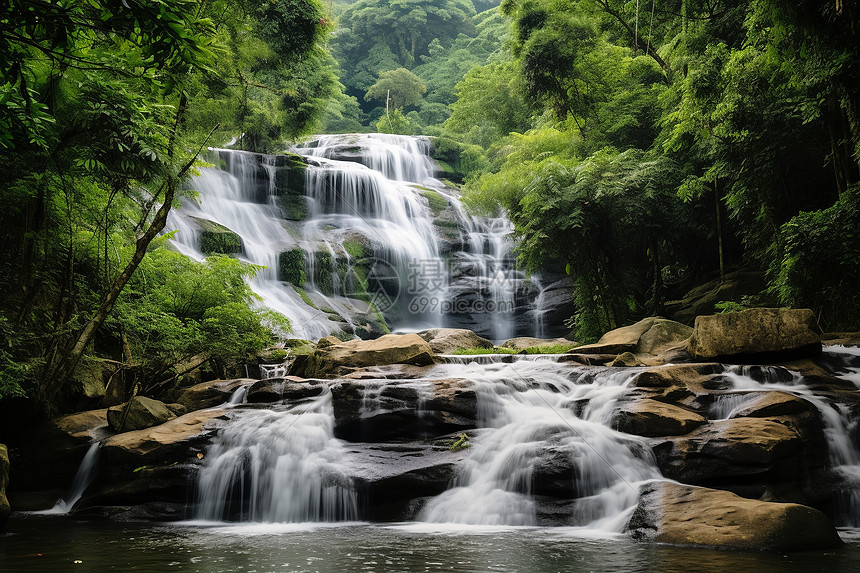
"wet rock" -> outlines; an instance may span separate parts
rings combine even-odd
[[[353,380],[342,379],[335,382],[331,387],[335,420],[335,435],[340,438],[355,442],[361,441],[372,442],[433,437],[474,428],[477,420],[477,397],[470,381],[458,379],[420,380],[415,381]]]
[[[666,482],[653,482],[643,487],[639,503],[627,526],[627,532],[637,539],[669,544],[709,546],[728,549],[743,549],[791,551],[832,547],[842,544],[829,518],[816,509],[792,503],[773,503],[743,498],[729,492]]]
[[[559,362],[574,362],[580,364],[594,366],[602,366],[616,358],[616,354],[582,354],[569,352],[561,355],[557,358]]]
[[[10,465],[8,451],[6,445],[0,444],[0,531],[2,531],[11,513],[11,508],[6,495],[6,490],[8,486],[9,482]]]
[[[461,349],[484,348],[492,348],[493,344],[491,341],[479,336],[472,331],[467,329],[443,328],[437,328],[420,332],[417,334],[426,341],[434,353],[441,354],[452,354]]]
[[[249,403],[290,402],[318,396],[325,390],[325,384],[319,380],[308,380],[292,376],[283,378],[275,378],[257,381],[249,387],[246,397]]]
[[[688,344],[689,354],[699,360],[714,360],[746,362],[789,357],[796,358],[817,356],[821,351],[820,337],[816,330],[814,313],[808,309],[785,309],[757,308],[738,312],[697,317],[693,333]]]
[[[642,365],[635,355],[631,352],[625,352],[620,354],[607,365],[613,367],[634,367]]]
[[[623,405],[616,414],[613,425],[619,431],[630,434],[649,437],[684,435],[708,422],[703,416],[671,404],[665,403],[652,399],[640,399]]]
[[[802,434],[798,426],[779,420],[752,418],[739,418],[711,422],[692,431],[681,437],[668,439],[654,445],[658,465],[665,477],[686,483],[731,488],[739,488],[754,484],[757,489],[750,491],[764,491],[768,483],[800,482],[805,469],[816,456]]]
[[[298,377],[307,378],[325,378],[333,376],[337,368],[335,362],[329,358],[325,352],[316,352],[312,354],[295,356],[289,370],[290,374]]]
[[[417,513],[415,501],[441,494],[446,490],[454,476],[458,465],[468,454],[467,450],[451,451],[447,444],[419,442],[394,444],[350,444],[346,455],[354,469],[351,474],[358,497],[360,506],[364,508],[364,518],[376,521],[396,521],[416,518]]]
[[[815,407],[806,400],[784,392],[772,391],[762,393],[754,397],[732,413],[732,418],[748,417],[765,418],[777,416],[787,416],[812,413],[816,411]]]
[[[108,425],[117,432],[138,430],[158,425],[177,417],[163,402],[142,396],[135,396],[126,404],[109,408],[107,412]]]
[[[209,409],[192,412],[157,426],[118,434],[106,440],[101,452],[100,473],[78,506],[83,510],[97,506],[129,506],[155,502],[186,503],[190,496],[196,473],[211,437],[227,418],[227,410]]]
[[[244,378],[229,380],[213,380],[194,385],[186,389],[178,399],[178,403],[186,407],[189,411],[193,411],[217,406],[227,402],[235,391],[242,386],[252,384],[255,380]]]
[[[323,351],[329,359],[338,365],[363,367],[375,365],[404,363],[405,364],[428,365],[433,363],[434,353],[429,344],[417,334],[407,334],[401,335],[389,334],[374,340],[354,340],[333,345]]]

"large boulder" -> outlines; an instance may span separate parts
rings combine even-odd
[[[322,351],[328,359],[341,366],[355,366],[362,367],[387,364],[404,364],[427,365],[432,364],[434,360],[434,352],[428,343],[417,334],[410,333],[401,335],[389,334],[374,340],[354,340],[330,346]]]
[[[641,436],[652,437],[678,435],[686,434],[707,423],[706,419],[698,414],[677,406],[652,399],[644,398],[625,404],[617,411],[614,421],[615,428],[623,432]]]
[[[685,325],[661,317],[648,317],[632,325],[615,329],[604,334],[597,343],[577,347],[569,352],[583,354],[621,354],[627,352],[642,354],[658,355],[682,343],[691,335],[692,329]]]
[[[811,467],[823,465],[824,452],[818,452],[818,442],[814,442],[801,427],[785,419],[735,418],[726,420],[713,421],[679,437],[666,438],[654,446],[658,466],[665,477],[687,483],[712,487],[719,487],[754,496],[762,495],[769,487],[783,489],[789,484],[802,482]]]
[[[177,401],[191,411],[214,407],[223,404],[229,400],[235,391],[243,386],[253,384],[256,380],[244,378],[229,380],[220,380],[218,379],[200,383],[186,389],[180,396]]]
[[[10,467],[8,451],[6,445],[0,444],[0,532],[3,529],[11,513],[10,505],[6,496],[6,491],[9,481],[9,473]]]
[[[695,359],[748,362],[766,359],[797,358],[819,355],[821,350],[821,341],[815,325],[815,315],[810,309],[786,309],[756,308],[734,313],[700,316],[696,318],[694,330],[688,344],[688,351]]]
[[[841,543],[834,526],[824,514],[813,508],[791,503],[775,503],[743,498],[729,492],[666,482],[653,482],[643,487],[639,503],[626,528],[634,538],[662,543],[709,546],[727,549],[743,549],[789,551],[834,547]]]
[[[195,476],[212,436],[223,424],[230,410],[208,409],[189,413],[157,426],[115,435],[106,440],[101,451],[101,472],[77,507],[85,512],[96,506],[124,506],[157,503],[168,504],[152,518],[179,519],[184,518],[184,507],[192,491]]]
[[[135,396],[127,403],[109,408],[107,412],[108,425],[114,430],[118,432],[138,430],[162,424],[177,417],[163,402],[142,396]]]
[[[491,341],[479,336],[472,331],[467,329],[447,328],[437,328],[423,331],[418,333],[429,345],[433,352],[440,354],[452,354],[461,349],[484,348],[492,348],[493,344]]]

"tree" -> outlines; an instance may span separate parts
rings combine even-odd
[[[377,82],[370,87],[364,97],[365,101],[378,101],[384,104],[387,109],[403,109],[407,107],[416,107],[420,105],[423,99],[423,95],[426,91],[426,87],[416,75],[404,68],[400,68],[380,73]]]

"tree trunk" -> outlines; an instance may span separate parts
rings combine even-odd
[[[715,179],[714,184],[714,192],[716,216],[716,222],[718,245],[718,252],[720,275],[720,284],[724,284],[725,278],[724,253],[723,245],[722,212],[720,197],[718,190],[717,182]]]

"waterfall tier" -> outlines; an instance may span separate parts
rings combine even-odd
[[[478,217],[467,214],[459,200],[458,191],[435,178],[430,141],[426,138],[376,134],[321,136],[293,148],[291,155],[265,155],[222,149],[210,149],[209,161],[213,164],[189,182],[197,200],[187,199],[169,216],[168,229],[178,231],[172,241],[182,253],[199,260],[212,253],[227,254],[266,268],[250,283],[264,305],[285,315],[291,322],[293,336],[312,339],[340,331],[368,338],[390,330],[411,331],[440,326],[469,328],[486,337],[498,340],[521,335],[548,335],[540,278],[526,276],[516,268],[511,224],[507,219]]]

